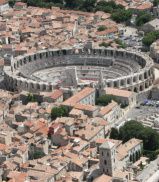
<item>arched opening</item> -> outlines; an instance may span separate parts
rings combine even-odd
[[[37,89],[40,90],[40,86],[41,85],[37,84]]]
[[[139,91],[143,91],[143,85],[140,85],[139,89],[141,90]]]
[[[29,56],[29,62],[31,62],[31,56]]]
[[[118,87],[117,81],[114,82],[114,87]]]
[[[130,79],[127,79],[127,84],[130,84]]]
[[[63,55],[66,55],[66,50],[63,50]]]
[[[142,75],[139,75],[139,80],[142,80]]]
[[[136,80],[136,77],[133,77],[133,82],[136,82],[137,78]]]
[[[145,86],[145,88],[148,88],[148,83],[146,81]]]
[[[34,60],[38,59],[37,58],[35,53],[34,56]]]
[[[121,83],[120,83],[122,87],[124,84],[124,80],[121,80]]]
[[[136,86],[134,89],[134,93],[135,91],[137,94],[138,90]]]

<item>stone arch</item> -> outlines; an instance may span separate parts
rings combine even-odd
[[[40,86],[37,82],[37,89],[40,90]]]
[[[35,53],[34,55],[34,60],[38,59],[37,58],[37,55]]]
[[[144,72],[144,79],[147,79],[147,72]]]
[[[24,58],[23,61],[24,64],[26,64],[26,58]]]
[[[149,86],[148,82],[145,82],[145,88],[148,88]]]
[[[31,85],[31,89],[34,89],[34,85],[31,81],[30,87]]]
[[[135,86],[133,91],[137,93],[138,93],[138,88],[136,87]]]
[[[22,67],[23,64],[22,60],[20,58],[20,64]]]
[[[120,83],[121,86],[124,86],[125,82],[125,80],[121,80]]]
[[[139,88],[140,91],[143,91],[144,90],[144,86],[142,85],[140,85]]]
[[[118,85],[117,81],[114,81],[114,87],[118,87]]]
[[[42,89],[44,92],[46,89],[46,85],[44,83]]]
[[[17,61],[17,69],[19,66],[19,61]]]
[[[32,60],[31,56],[29,56],[29,62],[33,61]]]
[[[133,82],[136,82],[137,80],[136,76],[133,77]]]
[[[130,78],[127,79],[127,84],[130,84],[131,80],[130,82]]]
[[[107,84],[107,87],[111,87],[111,85],[109,81]]]
[[[49,54],[48,56],[48,52],[46,52],[46,58],[48,58]]]
[[[65,50],[63,50],[63,55],[66,55],[67,53],[67,51]]]

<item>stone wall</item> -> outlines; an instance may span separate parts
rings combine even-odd
[[[22,56],[17,57],[12,61],[11,66],[5,66],[4,70],[5,74],[5,81],[7,89],[12,90],[19,90],[17,91],[25,90],[30,92],[47,91],[51,91],[56,87],[52,83],[37,81],[31,79],[30,75],[36,71],[44,69],[51,67],[57,67],[62,66],[60,67],[71,66],[86,66],[90,65],[95,66],[99,66],[110,69],[108,66],[117,65],[116,70],[114,73],[118,71],[121,75],[116,78],[110,79],[103,79],[104,86],[111,87],[115,87],[123,89],[131,90],[136,92],[140,92],[148,88],[152,85],[154,77],[153,62],[151,58],[146,55],[140,53],[134,52],[130,52],[123,50],[117,49],[119,50],[109,49],[93,49],[89,50],[85,49],[79,49],[77,50],[70,49],[66,50],[48,50],[38,52],[34,54],[29,54]],[[128,75],[121,74],[123,69]],[[105,75],[112,70],[105,70]]]

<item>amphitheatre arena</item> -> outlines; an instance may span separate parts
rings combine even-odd
[[[14,58],[10,66],[4,66],[5,77],[5,81],[7,89],[12,91],[17,90],[24,90],[32,92],[45,91],[51,91],[55,88],[60,87],[67,87],[65,88],[83,86],[92,84],[96,85],[100,81],[106,87],[113,87],[130,90],[138,93],[150,88],[152,86],[154,77],[153,64],[153,60],[149,57],[141,53],[131,52],[125,50],[107,49],[77,49],[57,50],[47,50],[38,52],[34,54],[28,54]]]

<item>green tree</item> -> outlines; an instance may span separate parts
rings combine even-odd
[[[106,106],[107,105],[113,100],[117,102],[118,101],[116,97],[112,95],[104,95],[96,99],[96,103],[97,105]]]
[[[110,43],[103,42],[98,45],[101,47],[106,47],[110,46]]]
[[[82,3],[82,0],[65,0],[65,7],[67,8],[74,9],[78,9],[80,5],[81,7]]]
[[[114,139],[118,139],[119,137],[119,133],[117,129],[115,128],[111,128],[110,137],[110,138]]]
[[[142,41],[144,45],[148,47],[155,41],[159,38],[159,31],[152,31],[154,32],[150,32],[148,33],[144,36]]]
[[[33,94],[32,93],[28,93],[27,97],[27,101],[30,102],[36,102],[36,100]]]
[[[119,139],[123,141],[124,143],[131,139],[132,138],[137,138],[142,140],[143,142],[143,154],[150,158],[150,160],[154,160],[157,156],[159,153],[159,135],[156,131],[149,127],[144,127],[140,122],[134,121],[130,121],[126,123],[119,129],[119,134],[117,139]],[[137,155],[136,153],[136,157],[135,160],[140,157],[141,153],[139,151]],[[131,157],[133,158],[132,160],[134,161],[134,156]]]
[[[105,1],[101,0],[103,1],[99,1],[97,4],[95,9],[97,10],[95,11],[103,11],[107,13],[112,13],[118,11],[116,10],[120,10],[124,9],[124,7],[120,5],[118,5],[113,1],[107,1],[109,2]]]
[[[83,3],[80,4],[82,4],[80,9],[85,11],[90,12],[94,11],[96,2],[96,0],[84,0]]]
[[[112,12],[111,18],[118,23],[125,22],[127,22],[131,19],[132,15],[132,11],[130,10],[121,9],[117,11],[113,13]]]
[[[36,150],[33,155],[33,159],[37,159],[41,158],[45,156],[44,152],[40,151],[41,150]]]
[[[120,46],[118,47],[125,48],[126,48],[126,44],[121,40],[119,39],[115,39],[115,42]]]
[[[68,116],[68,109],[66,107],[62,106],[58,107],[53,107],[51,111],[51,117],[54,121],[57,117],[64,117]]]
[[[151,19],[152,21],[152,15],[148,13],[145,12],[143,13],[138,14],[137,18],[136,16],[136,24],[137,26],[141,26],[146,23],[150,21]]]
[[[159,0],[154,0],[153,3],[154,6],[158,6],[159,4]]]
[[[17,0],[10,0],[8,1],[9,5],[9,6],[13,7],[16,1]]]
[[[97,30],[99,31],[103,31],[107,29],[107,27],[103,25],[99,26]]]

